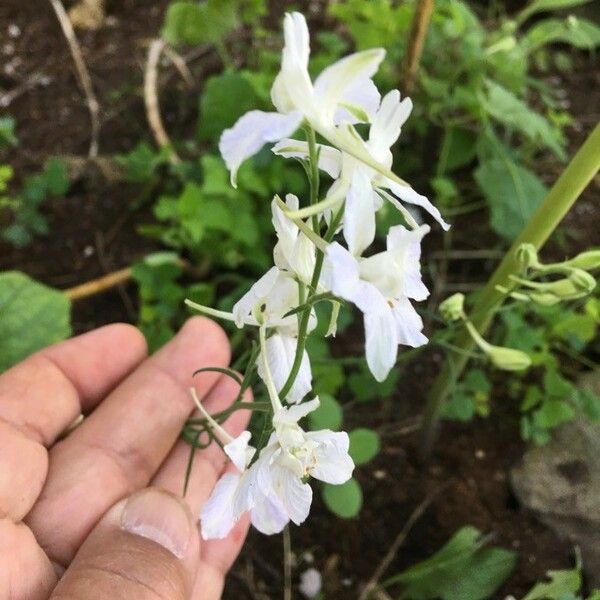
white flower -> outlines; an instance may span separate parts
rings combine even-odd
[[[283,212],[277,203],[277,196],[272,200],[272,222],[277,235],[278,241],[273,250],[274,261],[276,266],[296,277],[302,282],[306,284],[310,283],[316,260],[315,246]],[[294,211],[299,209],[299,199],[294,194],[286,194],[286,204],[290,210]]]
[[[421,238],[430,230],[427,225],[411,231],[402,226],[390,228],[387,239],[387,250],[364,259],[358,259],[338,243],[331,244],[327,249],[321,284],[332,293],[355,304],[364,314],[366,357],[370,369],[377,381],[384,381],[395,363],[399,344],[415,347],[425,344],[428,340],[422,333],[423,324],[422,320],[411,304],[410,299],[421,300],[427,298],[428,292],[421,279],[419,259]]]
[[[305,479],[312,477],[334,484],[342,484],[351,477],[354,465],[348,453],[349,439],[346,433],[327,430],[306,433],[298,424],[298,420],[319,406],[318,398],[300,405],[280,409],[274,414],[273,422],[275,429],[266,447],[262,449],[257,460],[247,469],[247,463],[240,463],[240,457],[252,456],[254,448],[248,446],[249,436],[243,434],[225,446],[226,453],[236,457],[236,468],[243,464],[244,468],[236,473],[227,473],[221,477],[201,512],[201,526],[204,539],[224,538],[244,513],[249,511],[252,524],[263,533],[270,534],[280,532],[290,520],[296,524],[302,523],[308,515],[312,499],[312,491]]]
[[[324,201],[320,203],[322,210],[330,209],[346,199],[343,227],[345,239],[352,254],[359,257],[375,238],[375,213],[383,204],[384,198],[404,214],[410,224],[415,224],[414,220],[398,200],[419,206],[429,213],[447,230],[449,226],[442,218],[440,213],[425,196],[419,194],[408,185],[401,185],[352,155],[326,145],[319,145],[319,167],[335,179]],[[401,128],[412,110],[412,102],[408,97],[400,102],[400,93],[394,89],[384,97],[370,127],[368,140],[363,146],[373,160],[387,170],[391,169],[393,160],[390,149],[400,135]],[[285,157],[308,158],[308,146],[306,142],[285,138],[273,147],[273,152]],[[306,216],[320,207],[316,206],[299,213]]]
[[[373,49],[353,54],[344,58],[325,69],[313,83],[307,70],[310,52],[308,27],[304,18],[300,13],[287,13],[284,20],[284,42],[281,69],[273,84],[271,98],[277,112],[251,111],[242,116],[231,129],[225,130],[218,146],[231,174],[232,183],[235,187],[237,170],[244,161],[258,152],[265,143],[277,141],[290,136],[305,120],[314,129],[329,138],[335,137],[335,126],[340,123],[348,124],[369,120],[379,104],[380,96],[371,79],[385,55],[384,49]]]

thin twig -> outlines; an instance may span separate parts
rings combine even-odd
[[[75,65],[79,83],[83,91],[88,109],[90,114],[91,124],[91,133],[90,144],[88,154],[92,159],[98,155],[99,137],[100,129],[99,104],[95,95],[91,79],[83,57],[83,55],[71,22],[65,10],[61,0],[49,0],[56,14],[67,42]]]
[[[358,600],[367,600],[378,585],[379,581],[391,564],[399,549],[405,541],[416,522],[420,519],[428,508],[437,497],[448,485],[448,482],[427,495],[424,500],[420,503],[412,513],[401,530],[396,537],[383,559],[379,563],[372,576],[361,592],[359,596]]]
[[[73,287],[68,289],[63,292],[71,301],[77,300],[98,294],[113,288],[126,282],[131,279],[132,273],[131,267],[127,267],[113,272],[93,280]]]
[[[424,42],[433,10],[434,0],[419,0],[417,5],[412,24],[407,54],[406,67],[403,88],[404,94],[411,94],[414,89],[415,80],[423,49]]]
[[[168,57],[171,62],[188,86],[191,89],[194,85],[194,79],[192,73],[187,65],[186,60],[171,47],[169,45],[165,45],[163,49],[164,54]]]
[[[284,578],[284,600],[292,600],[292,561],[291,538],[288,524],[283,531],[283,556]]]
[[[21,84],[9,91],[1,95],[0,96],[0,108],[7,108],[12,102],[25,93],[39,85],[44,86],[48,85],[52,80],[52,78],[39,72],[27,77]]]
[[[144,77],[144,99],[146,110],[146,114],[150,129],[159,148],[172,147],[170,140],[163,125],[160,112],[157,87],[158,67],[160,57],[166,45],[163,39],[157,39],[152,41],[149,48]],[[171,162],[175,164],[182,161],[173,149],[170,155]]]

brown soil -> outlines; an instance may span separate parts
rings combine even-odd
[[[497,599],[510,593],[519,598],[549,569],[570,566],[572,546],[556,537],[515,503],[506,475],[523,452],[514,411],[498,398],[494,418],[463,425],[446,425],[431,463],[421,466],[416,459],[416,433],[401,433],[418,416],[428,384],[434,377],[439,356],[433,353],[408,369],[402,381],[402,396],[373,410],[372,405],[347,412],[347,425],[372,426],[384,435],[383,451],[374,462],[357,471],[366,499],[360,518],[346,522],[332,517],[317,496],[308,524],[292,530],[293,547],[298,559],[297,574],[309,565],[304,553],[311,553],[316,567],[324,573],[326,598],[354,598],[359,585],[368,579],[413,510],[433,491],[445,486],[420,520],[416,523],[388,572],[388,576],[437,550],[458,528],[468,523],[495,535],[494,543],[519,551],[519,565]],[[0,92],[21,87],[37,73],[49,79],[46,85],[33,85],[2,111],[16,118],[20,143],[9,158],[19,178],[39,168],[47,157],[59,154],[85,156],[89,142],[89,117],[73,71],[71,58],[55,16],[46,0],[3,0],[0,6]],[[17,269],[58,288],[66,288],[130,264],[156,247],[154,243],[136,234],[136,224],[149,221],[147,208],[133,213],[128,206],[140,191],[132,187],[111,184],[98,175],[77,182],[66,198],[45,204],[51,235],[20,251],[0,243],[0,270]],[[140,92],[147,43],[158,31],[166,1],[123,0],[108,3],[109,21],[100,31],[79,35],[102,109],[101,155],[109,155],[127,150],[140,140],[149,137]],[[225,598],[281,598],[281,538],[268,538],[252,532],[228,582]],[[561,84],[570,91],[571,108],[581,129],[570,129],[570,150],[575,150],[599,115],[590,113],[600,105],[598,73],[585,58]],[[75,304],[73,318],[75,333],[117,320],[136,322],[135,287],[125,287]],[[166,124],[174,138],[193,120],[198,90],[184,90],[174,77],[161,92]],[[564,230],[572,248],[600,243],[599,229],[590,217],[598,187],[592,187],[567,219]],[[492,264],[465,268],[464,262],[450,267],[452,281],[475,282],[484,280]],[[457,225],[457,247],[472,248],[473,231],[479,229],[478,217],[470,217]],[[215,70],[214,55],[196,66],[199,73]],[[19,26],[20,36],[8,36],[8,25]],[[546,179],[553,180],[558,166],[553,163]]]

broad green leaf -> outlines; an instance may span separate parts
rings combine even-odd
[[[485,108],[490,116],[503,125],[519,132],[536,144],[542,144],[551,149],[560,159],[565,157],[560,131],[552,126],[550,122],[541,115],[533,110],[524,102],[507,89],[489,79],[486,83],[487,93],[484,103]]]
[[[560,400],[548,399],[542,404],[540,408],[533,413],[533,418],[534,426],[547,429],[552,429],[565,422],[572,420],[575,416],[575,412],[572,406],[565,401]]]
[[[312,430],[329,429],[335,431],[339,431],[342,425],[343,419],[343,411],[341,406],[335,398],[329,394],[321,394],[319,397],[320,401],[320,405],[316,410],[309,414],[309,421]]]
[[[522,600],[561,600],[562,597],[569,594],[578,592],[582,584],[581,570],[578,567],[574,569],[564,570],[548,571],[549,582],[545,583],[538,583]]]
[[[322,497],[327,507],[340,518],[352,518],[358,515],[361,509],[363,501],[362,489],[356,479],[352,478],[342,485],[323,484],[322,489]]]
[[[489,202],[491,211],[491,225],[495,232],[508,241],[512,241],[520,232],[542,201],[546,194],[546,187],[536,175],[507,156],[500,156],[482,162],[475,172],[475,178],[477,183]]]
[[[358,428],[349,433],[350,442],[349,453],[357,466],[364,464],[372,460],[380,452],[380,439],[378,434],[373,430],[365,428]]]
[[[585,19],[572,17],[563,20],[555,19],[547,19],[535,24],[532,28],[528,30],[523,39],[523,42],[529,51],[533,51],[544,45],[552,43],[564,43],[569,44],[579,49],[587,50],[591,50],[600,45],[600,27]]]
[[[348,379],[348,386],[353,396],[353,398],[361,402],[382,400],[388,397],[395,391],[399,376],[399,370],[392,370],[386,379],[381,383],[374,380],[372,374],[365,369],[364,371],[352,373]]]
[[[0,192],[5,192],[8,186],[9,181],[11,180],[14,174],[13,168],[9,165],[5,164],[0,164]]]
[[[238,24],[238,17],[236,9],[236,2],[232,0],[205,0],[201,2],[183,1],[172,2],[168,7],[162,32],[162,37],[171,44],[187,44],[191,45],[220,42],[224,36],[236,28]]]
[[[571,8],[585,4],[592,0],[533,0],[530,4],[523,9],[517,16],[517,22],[522,23],[535,13],[551,11]]]
[[[70,335],[70,302],[66,296],[60,292],[35,281],[22,273],[14,271],[0,273],[0,373],[39,349],[66,338]]]
[[[440,598],[444,600],[482,600],[491,597],[513,570],[517,557],[514,552],[496,548],[486,548],[480,532],[472,526],[466,526],[461,529],[433,556],[384,582],[384,586],[400,583],[404,588],[400,598],[414,600],[432,600]]]
[[[202,140],[218,140],[223,130],[230,127],[246,112],[259,106],[260,101],[251,84],[243,75],[237,72],[227,72],[212,77],[208,80],[200,99],[200,110],[198,134]]]

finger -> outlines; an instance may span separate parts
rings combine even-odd
[[[48,470],[48,459],[44,444],[49,445],[73,420],[84,409],[89,408],[135,366],[145,356],[145,342],[139,331],[127,325],[112,325],[56,345],[33,356],[0,377],[0,517],[8,517],[16,521],[21,519],[28,513],[41,491]]]
[[[239,553],[248,529],[248,522],[245,518],[234,529],[226,539],[203,541],[201,549],[201,561],[192,596],[193,600],[216,600],[221,597],[225,576]],[[217,480],[228,466],[227,458],[220,447],[213,443],[207,449],[196,452],[190,473],[188,487],[185,498],[193,514],[198,518],[202,506],[208,498]],[[181,494],[190,454],[190,446],[181,440],[171,452],[153,480],[153,484],[177,494]],[[231,378],[221,378],[202,403],[207,411],[214,414],[228,407],[239,392],[239,385]],[[238,409],[224,422],[223,427],[234,438],[245,429],[249,421],[250,411]],[[243,398],[249,402],[252,398],[251,390],[247,390]]]
[[[55,572],[49,560],[38,544],[29,528],[22,524],[16,524],[7,519],[0,519],[0,598],[15,600],[46,600],[57,582]]]
[[[97,600],[113,600],[117,598],[134,598],[138,600],[188,600],[197,568],[200,542],[194,518],[185,503],[174,496],[155,488],[148,488],[117,504],[105,515],[85,541],[53,593],[50,600],[68,600],[93,598]]]
[[[136,366],[142,361],[146,354],[146,345],[142,334],[132,326],[121,324],[107,326],[60,343],[38,352],[0,376],[0,419],[9,423],[33,440],[46,446],[50,445],[81,412],[87,412]]]
[[[249,519],[246,515],[237,523],[226,538],[206,541],[202,543],[199,567],[191,596],[192,600],[217,600],[221,598],[227,574],[239,554],[246,537],[249,526]]]
[[[187,491],[185,498],[193,514],[199,515],[200,509],[210,494],[218,478],[222,472],[227,462],[227,457],[217,444],[213,443],[208,448],[196,451],[189,476]],[[170,491],[175,494],[182,494],[190,453],[190,445],[180,440],[175,446],[153,479],[153,485],[157,486]],[[232,379],[225,377],[220,379],[204,400],[203,405],[209,413],[216,413],[227,408],[239,394],[239,385]],[[237,410],[223,424],[224,429],[233,437],[239,435],[247,425],[250,415],[248,410]],[[251,391],[247,390],[244,396],[245,401],[251,400]]]
[[[65,565],[69,563],[79,546],[98,520],[115,502],[136,490],[146,486],[178,437],[181,428],[193,407],[188,391],[194,369],[206,366],[225,366],[229,359],[229,347],[224,332],[210,320],[197,317],[189,320],[176,337],[145,362],[102,402],[96,410],[70,435],[51,449],[48,476],[40,498],[26,519],[41,545],[55,562]],[[218,379],[214,373],[204,373],[194,379],[200,395],[205,395]]]

